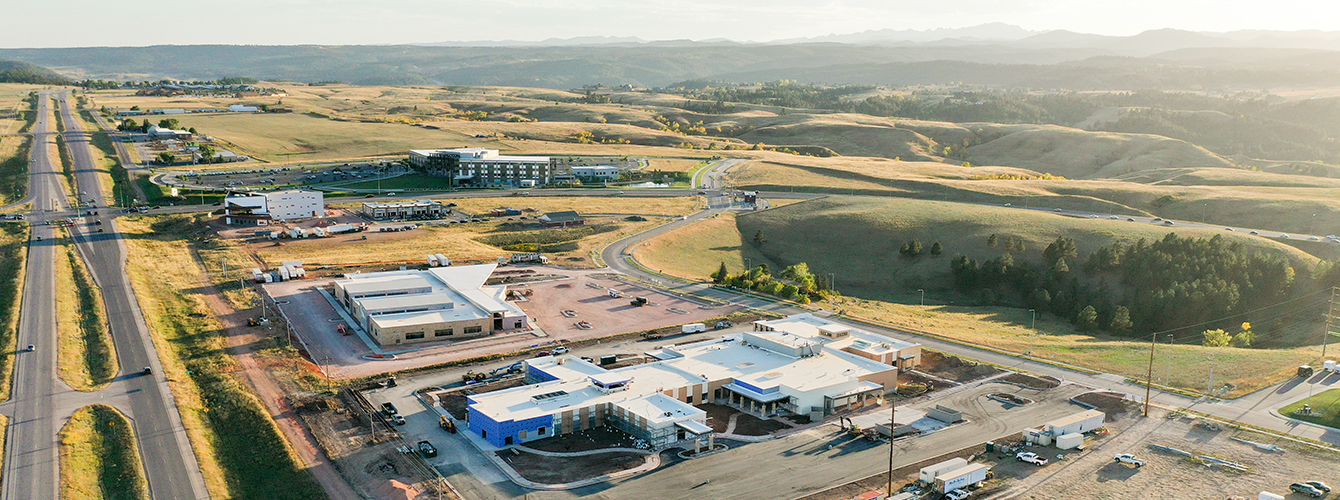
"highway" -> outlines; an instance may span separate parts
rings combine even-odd
[[[2,491],[4,500],[57,499],[59,481],[57,432],[75,409],[95,402],[112,405],[132,419],[152,498],[166,500],[209,498],[140,310],[124,269],[125,249],[112,214],[101,209],[87,218],[89,225],[69,229],[78,251],[101,291],[121,371],[109,387],[90,393],[74,392],[57,379],[53,262],[64,255],[56,251],[57,228],[43,223],[72,210],[46,147],[33,147],[29,186],[36,208],[29,218],[33,229],[20,322],[18,346],[35,345],[35,352],[18,352],[12,399],[0,408],[11,417],[6,448]],[[80,198],[105,206],[88,143],[89,137],[69,106],[66,93],[58,94],[63,122],[68,130],[62,134],[71,156]],[[34,129],[34,143],[40,146],[55,138],[47,119],[48,95],[44,93],[39,100],[39,117]],[[143,375],[144,367],[152,367],[153,375]]]

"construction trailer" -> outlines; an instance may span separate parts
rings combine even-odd
[[[288,281],[292,279],[288,266],[280,266],[277,270],[281,279],[280,281]]]
[[[964,467],[939,474],[936,478],[934,484],[935,491],[942,493],[946,493],[955,489],[965,488],[976,484],[986,480],[990,469],[989,465],[983,464],[971,464]]]
[[[941,473],[946,472],[964,467],[968,465],[968,461],[962,458],[953,458],[948,460],[922,468],[919,475],[919,480],[926,484],[933,484],[937,476]]]
[[[290,228],[288,232],[289,237],[293,239],[306,238],[309,232],[302,228]]]
[[[1056,437],[1055,444],[1058,449],[1067,450],[1083,447],[1085,439],[1083,434],[1079,433],[1071,433],[1062,435]]]
[[[1047,431],[1054,437],[1061,436],[1066,434],[1087,432],[1102,427],[1104,422],[1105,416],[1103,412],[1096,410],[1087,410],[1059,419],[1049,422],[1045,426]]]
[[[548,264],[548,258],[538,253],[522,253],[520,254],[512,254],[510,257],[510,263],[514,264],[521,263],[537,262],[543,264]]]
[[[327,233],[332,235],[356,231],[358,229],[356,227],[350,224],[335,224],[337,225],[332,225],[324,229]]]

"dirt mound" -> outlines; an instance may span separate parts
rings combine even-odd
[[[1058,379],[1048,376],[1037,377],[1020,373],[1013,373],[1002,378],[1002,381],[1019,385],[1035,389],[1047,389],[1054,388],[1060,385],[1060,381]]]
[[[1113,421],[1120,415],[1133,410],[1139,405],[1135,402],[1125,399],[1122,394],[1104,391],[1098,391],[1081,394],[1073,398],[1072,401],[1093,407],[1105,413],[1107,421]]]
[[[937,352],[923,350],[922,357],[922,363],[917,369],[936,376],[959,382],[966,382],[998,374],[1000,370],[992,366],[969,361],[965,361],[961,358]]]

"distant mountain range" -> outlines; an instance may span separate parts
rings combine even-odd
[[[925,30],[887,30],[760,43],[719,40],[648,41],[632,37],[585,37],[536,41],[446,42],[423,45],[367,46],[262,46],[216,45],[31,49],[0,49],[0,57],[44,66],[70,78],[211,80],[226,77],[245,76],[274,81],[412,85],[502,85],[557,88],[572,88],[592,84],[656,87],[687,80],[760,81],[787,79],[813,83],[922,84],[957,82],[1016,87],[1091,89],[1193,88],[1227,91],[1301,85],[1340,86],[1340,32],[1259,30],[1210,33],[1170,29],[1153,30],[1130,36],[1105,36],[1059,30],[1040,32],[1000,23],[965,28]]]

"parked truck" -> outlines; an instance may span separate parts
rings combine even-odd
[[[681,327],[681,332],[686,334],[695,333],[705,332],[707,329],[706,325],[702,323],[693,323],[689,324],[686,324]]]
[[[988,479],[990,468],[985,464],[971,464],[964,467],[937,475],[935,482],[935,490],[943,494],[956,489],[966,488],[972,485],[979,483]]]
[[[630,305],[637,307],[641,307],[647,305],[649,302],[646,297],[637,297],[630,301]]]

